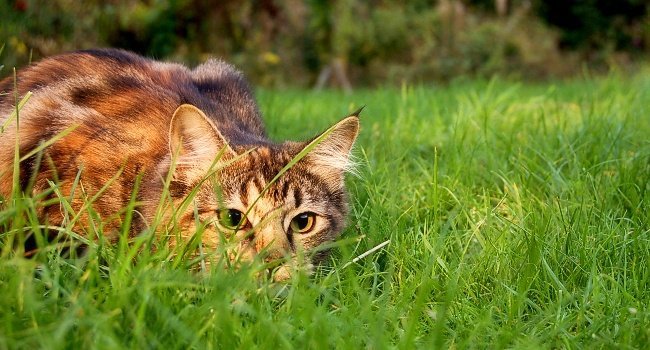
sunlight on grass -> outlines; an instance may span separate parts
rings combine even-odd
[[[259,100],[273,139],[307,137],[313,130],[326,127],[351,106],[365,105],[357,150],[361,176],[349,178],[352,206],[350,225],[336,246],[336,255],[312,277],[297,274],[288,286],[255,279],[261,266],[254,264],[233,269],[213,268],[209,273],[197,273],[199,237],[171,249],[166,238],[155,235],[157,225],[165,225],[162,214],[142,235],[131,239],[123,232],[116,245],[103,238],[102,221],[87,205],[83,213],[75,212],[53,185],[52,192],[70,219],[66,227],[52,228],[37,219],[39,203],[52,196],[5,198],[0,205],[0,289],[0,348],[124,348],[168,347],[173,348],[383,348],[393,344],[400,348],[564,348],[568,347],[641,348],[650,341],[650,201],[650,77],[642,75],[635,78],[613,77],[552,84],[528,85],[499,81],[458,83],[445,87],[410,87],[361,91],[348,96],[336,92],[260,91]],[[32,236],[40,249],[30,258],[24,258],[21,243]],[[93,223],[85,232],[77,232],[74,224],[80,215],[88,215]],[[87,253],[78,257],[74,248],[84,241]],[[134,198],[125,212],[136,216]],[[57,233],[55,242],[46,245],[47,234]],[[223,252],[214,252],[217,263]],[[364,254],[390,240],[380,249]]]

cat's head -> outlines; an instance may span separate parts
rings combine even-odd
[[[356,113],[343,119],[309,142],[286,142],[279,144],[267,144],[231,146],[218,129],[202,111],[191,105],[183,105],[175,112],[170,129],[170,152],[174,153],[175,168],[170,190],[186,197],[190,189],[196,189],[191,203],[178,219],[183,234],[187,239],[197,231],[197,224],[205,229],[201,239],[204,251],[227,245],[230,259],[245,261],[256,259],[266,262],[279,262],[273,271],[275,280],[286,280],[296,267],[308,270],[326,256],[326,250],[322,250],[323,244],[333,241],[341,232],[345,226],[348,207],[343,175],[352,169],[350,152],[359,130],[359,119]]]

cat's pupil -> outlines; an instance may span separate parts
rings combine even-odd
[[[296,223],[297,228],[300,230],[304,230],[307,226],[309,223],[309,214],[307,213],[303,213],[301,214],[300,214],[294,219]]]
[[[238,210],[234,209],[225,209],[218,212],[218,219],[221,224],[225,227],[231,229],[235,229],[245,224],[245,218],[242,212]]]
[[[242,218],[242,213],[237,210],[232,209],[228,209],[228,219],[229,223],[232,227],[237,225],[241,222]]]

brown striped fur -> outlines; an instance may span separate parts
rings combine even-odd
[[[102,221],[104,234],[114,240],[123,222],[123,208],[128,204],[139,175],[142,180],[137,194],[138,212],[130,229],[131,235],[136,235],[149,225],[156,213],[164,182],[171,170],[170,194],[176,207],[196,188],[196,194],[187,210],[176,217],[176,223],[185,239],[195,234],[197,221],[208,227],[202,236],[203,249],[214,249],[225,236],[238,242],[232,257],[249,260],[262,255],[267,260],[284,257],[294,261],[298,251],[309,251],[336,238],[343,228],[348,209],[343,179],[349,160],[349,153],[359,129],[358,117],[350,116],[337,123],[328,137],[274,183],[269,185],[274,176],[306,146],[307,142],[274,143],[268,140],[253,94],[241,73],[223,61],[211,60],[191,70],[179,64],[158,62],[122,50],[100,49],[70,53],[46,59],[19,72],[15,92],[13,78],[0,80],[0,125],[4,124],[15,108],[15,96],[22,97],[30,90],[33,94],[19,114],[18,133],[14,119],[0,135],[0,198],[12,196],[12,166],[17,135],[20,153],[24,155],[71,126],[74,130],[44,150],[40,164],[35,156],[20,163],[21,190],[39,194],[51,187],[48,181],[54,181],[63,195],[73,197],[72,206],[77,211],[104,186],[109,185],[91,205]],[[230,232],[219,225],[216,214],[221,207],[247,213],[252,229]],[[293,233],[289,223],[296,215],[307,212],[315,213],[315,228],[306,234]],[[52,225],[65,224],[60,205],[41,207],[42,219]],[[89,217],[83,216],[74,229],[88,235]],[[276,279],[286,279],[290,273],[290,262],[276,270]],[[80,180],[74,192],[75,179],[79,173]]]

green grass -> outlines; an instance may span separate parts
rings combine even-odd
[[[217,269],[205,275],[186,271],[185,264],[165,251],[141,252],[123,243],[113,246],[98,241],[84,258],[65,259],[52,250],[26,260],[10,245],[27,231],[38,231],[29,198],[0,209],[1,252],[0,263],[0,348],[272,348],[526,348],[646,348],[650,340],[650,77],[647,72],[634,78],[614,77],[532,85],[495,80],[488,82],[461,82],[444,87],[410,87],[361,91],[348,96],[334,92],[262,91],[258,97],[273,139],[309,138],[360,105],[365,104],[357,150],[361,177],[348,179],[352,204],[350,224],[332,261],[316,277],[297,276],[288,287],[263,283],[252,278],[256,267],[230,271]],[[350,260],[389,239],[388,246],[344,268]]]

